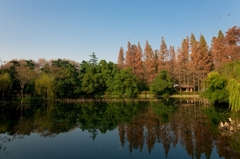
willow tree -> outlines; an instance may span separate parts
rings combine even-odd
[[[0,74],[0,90],[4,98],[4,93],[9,89],[10,89],[12,85],[12,81],[10,75],[7,73],[3,73],[5,74]]]
[[[42,74],[40,77],[35,80],[35,90],[38,95],[42,95],[42,97],[47,98],[54,98],[55,96],[55,92],[54,94],[55,88],[55,80],[53,76],[51,75],[46,74]]]
[[[240,69],[240,61],[235,61],[237,62],[233,62],[226,64],[222,73],[224,77],[225,76],[228,80],[228,83],[226,89],[228,90],[229,94],[229,105],[232,111],[240,111],[240,73],[239,75]]]
[[[232,111],[240,111],[240,82],[235,79],[234,80],[233,78],[228,81],[227,89],[229,93],[229,101],[230,107]]]
[[[208,87],[205,93],[204,93],[207,98],[211,101],[228,102],[229,106],[232,111],[240,111],[240,73],[239,75],[240,69],[240,61],[236,61],[236,62],[227,63],[223,68],[219,70],[219,74],[218,72],[212,72],[208,74],[208,78],[206,79],[208,86]]]

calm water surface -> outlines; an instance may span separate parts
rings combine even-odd
[[[209,158],[213,159],[224,158],[240,158],[240,136],[238,132],[231,132],[227,130],[219,130],[218,125],[220,121],[227,121],[228,117],[232,117],[236,121],[238,115],[234,115],[222,109],[217,109],[209,105],[205,105],[200,101],[181,101],[177,100],[173,101],[167,101],[161,100],[158,102],[139,102],[97,103],[72,104],[46,103],[39,105],[12,105],[12,104],[1,106],[0,121],[0,158],[13,159],[31,159],[56,158],[60,159],[71,158],[91,158],[117,158],[121,159],[130,158],[202,158]]]

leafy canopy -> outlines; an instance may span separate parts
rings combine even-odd
[[[174,91],[173,84],[173,83],[167,71],[163,70],[161,70],[157,77],[156,77],[150,85],[150,91],[152,91],[152,92],[157,94],[158,95],[170,94]]]

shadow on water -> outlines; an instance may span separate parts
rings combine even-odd
[[[56,103],[46,103],[35,105],[21,105],[7,107],[1,105],[0,120],[0,150],[1,155],[7,155],[7,143],[11,142],[16,139],[20,139],[30,135],[34,132],[44,137],[53,137],[64,132],[66,133],[77,128],[90,133],[89,138],[96,140],[99,134],[106,134],[108,131],[117,130],[122,147],[127,146],[131,154],[135,150],[143,151],[144,145],[150,155],[156,144],[161,144],[164,150],[165,157],[168,157],[170,150],[176,148],[178,144],[184,148],[188,155],[194,158],[201,158],[204,154],[205,158],[210,158],[214,148],[217,150],[219,157],[230,158],[240,158],[240,134],[238,130],[233,131],[223,130],[219,130],[219,123],[226,121],[230,118],[237,123],[240,123],[239,114],[234,114],[223,108],[219,109],[207,104],[201,100],[172,100],[159,99],[157,102],[119,102],[115,103],[111,102],[93,103],[74,103],[70,104]]]

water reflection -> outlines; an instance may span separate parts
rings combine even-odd
[[[127,147],[131,155],[135,149],[142,153],[145,146],[149,155],[160,143],[164,151],[165,157],[168,158],[171,153],[171,149],[175,149],[180,145],[184,148],[190,158],[210,158],[214,150],[218,152],[218,157],[231,158],[240,158],[240,134],[238,131],[233,133],[225,133],[225,136],[218,128],[218,123],[225,120],[230,117],[237,121],[238,115],[229,112],[221,109],[220,110],[208,105],[203,101],[181,100],[161,100],[158,102],[146,102],[88,103],[81,104],[77,103],[73,104],[45,103],[41,105],[30,105],[6,106],[2,107],[0,114],[0,150],[1,155],[8,155],[7,144],[13,141],[30,135],[36,133],[44,137],[54,137],[61,133],[67,133],[79,127],[82,131],[86,131],[91,135],[87,136],[94,142],[100,134],[108,134],[109,131],[117,130],[122,147]]]

